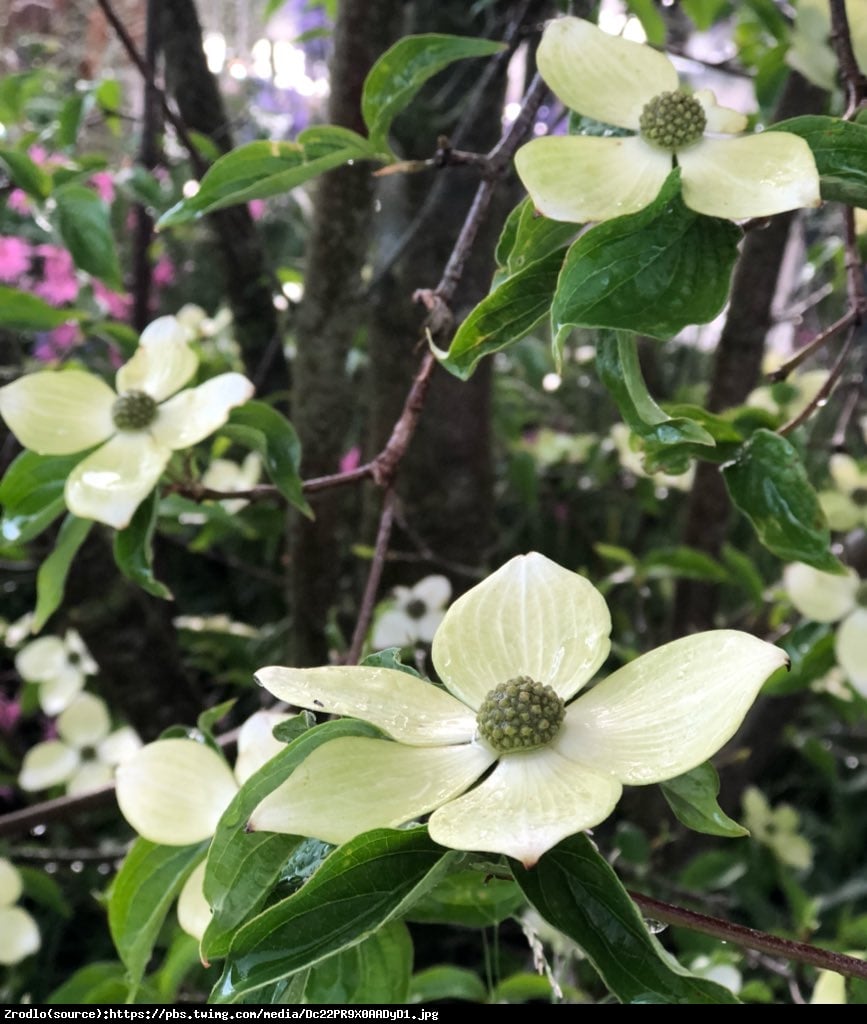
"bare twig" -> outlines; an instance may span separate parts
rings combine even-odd
[[[857,310],[851,309],[831,325],[820,332],[788,359],[777,369],[768,375],[771,381],[776,382],[785,380],[791,373],[841,331],[855,322],[857,318]]]
[[[817,408],[824,404],[842,373],[854,339],[855,329],[853,324],[850,328],[840,353],[825,382],[809,404],[797,415],[779,428],[777,432],[782,436],[786,436],[807,420]]]
[[[830,8],[832,28],[831,35],[831,42],[837,58],[846,94],[847,108],[844,118],[848,120],[854,118],[864,98],[864,90],[865,82],[857,63],[852,45],[850,28],[844,0],[830,0]]]
[[[846,437],[850,423],[859,406],[864,381],[864,377],[860,374],[847,382],[848,392],[841,408],[830,443],[832,451],[840,452],[846,449]]]
[[[356,625],[350,647],[344,662],[350,665],[358,664],[367,631],[374,609],[394,520],[394,511],[396,496],[394,489],[389,487],[385,492],[373,557],[368,575]]]

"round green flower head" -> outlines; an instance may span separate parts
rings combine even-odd
[[[120,395],[113,404],[111,414],[114,425],[120,430],[140,430],[145,428],[154,420],[157,410],[157,403],[151,396],[140,390],[130,390]]]
[[[541,684],[526,676],[513,679],[489,692],[476,715],[480,737],[500,753],[530,750],[546,745],[557,735],[565,714],[565,704],[551,686]]]
[[[683,92],[663,92],[648,102],[643,109],[639,121],[641,135],[647,141],[663,149],[674,152],[699,140],[704,132],[707,122],[707,117],[699,101]]]

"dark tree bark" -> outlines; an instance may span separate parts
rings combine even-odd
[[[370,165],[344,166],[323,176],[317,187],[315,213],[308,248],[304,297],[298,313],[293,388],[293,418],[303,445],[305,476],[314,476],[336,471],[344,447],[354,395],[346,371],[347,355],[365,317],[357,298],[361,290],[361,272],[368,246],[375,188]],[[297,664],[321,663],[327,656],[325,632],[328,611],[334,604],[340,568],[338,526],[346,521],[347,496],[339,492],[321,495],[315,502],[316,522],[295,520],[292,542],[290,607],[293,615],[292,661]],[[340,5],[335,31],[328,121],[366,134],[359,107],[364,79],[372,64],[397,36],[400,0],[347,0]]]
[[[272,280],[258,233],[246,204],[213,213],[208,219],[217,236],[227,295],[233,314],[237,341],[241,348],[247,374],[255,383],[261,395],[287,388],[288,373],[283,355],[279,323],[273,303]],[[208,136],[225,153],[234,146],[228,119],[216,80],[208,68],[203,50],[201,29],[193,0],[165,0],[162,4],[162,40],[166,69],[166,84],[187,127]]]
[[[742,403],[759,381],[766,336],[771,325],[771,307],[794,213],[786,213],[773,218],[766,228],[751,231],[745,240],[733,280],[730,307],[717,350],[708,399],[708,408],[715,413]],[[716,557],[719,553],[727,534],[731,518],[731,504],[718,466],[700,462],[691,494],[683,542]],[[674,615],[675,634],[679,635],[712,628],[718,604],[719,588],[713,585],[684,579],[677,587]],[[825,108],[826,94],[811,85],[800,75],[793,72],[789,77],[775,113],[776,121],[802,114],[819,113]]]

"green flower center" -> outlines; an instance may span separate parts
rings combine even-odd
[[[851,492],[850,497],[854,504],[859,508],[863,508],[867,507],[867,488],[863,487],[858,487]]]
[[[551,687],[525,676],[512,679],[488,693],[477,714],[477,723],[480,737],[500,754],[530,750],[546,745],[557,735],[565,716],[565,704]]]
[[[405,610],[408,617],[414,620],[420,619],[428,612],[427,604],[422,600],[417,598],[410,601],[407,605]]]
[[[660,148],[673,152],[697,141],[702,135],[707,124],[706,115],[700,103],[693,97],[681,92],[664,92],[655,97],[646,104],[640,116],[640,134],[646,141]]]
[[[157,404],[151,396],[142,391],[136,390],[130,390],[119,395],[112,407],[111,414],[113,422],[118,429],[130,431],[144,429],[154,420],[157,410]]]

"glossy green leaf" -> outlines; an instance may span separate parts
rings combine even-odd
[[[388,922],[400,918],[446,872],[460,854],[445,850],[431,841],[424,827],[401,830],[379,829],[358,836],[336,849],[301,889],[241,927],[236,934],[224,974],[211,997],[218,1002],[232,1002],[245,993],[274,982],[359,943]]]
[[[304,496],[300,474],[301,445],[292,423],[270,406],[254,400],[232,410],[227,424],[221,428],[220,432],[261,455],[268,475],[286,499],[311,519],[312,511]]]
[[[703,552],[687,546],[679,546],[672,548],[656,548],[640,562],[640,571],[648,578],[684,578],[719,583],[730,583],[730,576],[727,570],[715,559]]]
[[[867,207],[867,125],[846,121],[833,117],[817,115],[805,115],[774,124],[768,130],[783,131],[798,135],[808,143],[815,159],[820,178],[820,191],[823,199],[843,202],[854,206]]]
[[[374,150],[390,154],[387,138],[393,119],[411,103],[425,82],[455,61],[472,57],[489,56],[504,49],[503,44],[484,39],[438,34],[404,36],[378,59],[369,72],[365,81],[362,98],[362,113]]]
[[[575,235],[578,229],[576,225],[552,220],[537,213],[531,199],[527,197],[511,211],[501,232],[495,255],[498,268],[492,290],[509,277],[523,270],[530,264],[547,256],[553,251],[562,249]]]
[[[681,0],[684,11],[700,31],[707,31],[719,17],[729,12],[730,0]]]
[[[335,126],[319,126],[302,131],[293,142],[257,141],[239,147],[217,160],[203,176],[198,193],[175,205],[160,218],[157,227],[161,229],[178,225],[206,213],[255,199],[262,199],[285,193],[324,172],[354,160],[370,159],[373,153],[366,139],[348,129]]]
[[[671,337],[687,325],[708,322],[720,312],[727,298],[741,230],[728,221],[703,216],[685,207],[680,194],[679,170],[672,171],[654,203],[636,213],[606,221],[584,233],[570,248],[561,272],[552,310],[552,330],[555,348],[560,348],[572,327],[600,327],[619,328],[660,338]]]
[[[769,430],[759,429],[747,440],[732,462],[723,467],[723,476],[733,502],[751,521],[762,544],[784,561],[801,561],[825,572],[840,573],[845,571],[830,549],[830,531],[826,520],[797,451],[788,440]]]
[[[752,559],[731,545],[725,544],[722,550],[722,560],[728,569],[732,580],[741,586],[749,595],[752,600],[758,603],[762,602],[765,588],[765,582],[761,574],[756,568]]]
[[[411,980],[409,998],[411,1002],[422,1005],[441,1000],[459,1000],[482,1003],[487,1002],[487,989],[477,974],[467,969],[449,965],[440,965],[418,972]]]
[[[65,510],[64,489],[66,479],[72,469],[83,456],[79,453],[69,456],[42,456],[30,451],[23,451],[10,465],[0,484],[0,504],[4,508],[0,525],[0,537],[6,543],[24,543],[36,537]]]
[[[490,877],[481,871],[465,870],[450,874],[416,904],[409,913],[410,920],[430,923],[457,924],[469,927],[481,928],[496,925],[515,913],[524,902],[524,896],[513,881]]]
[[[378,652],[374,652],[363,659],[360,664],[366,667],[381,667],[403,672],[421,679],[422,675],[413,667],[405,664],[400,660],[401,648],[397,647],[390,647]]]
[[[196,727],[210,743],[216,746],[215,730],[220,721],[230,712],[237,702],[237,698],[230,698],[202,711],[197,717]]]
[[[157,845],[139,837],[133,844],[111,886],[108,901],[108,921],[113,941],[135,987],[142,978],[165,917],[187,878],[205,854],[208,842],[179,847]]]
[[[550,924],[562,931],[582,948],[612,994],[622,1003],[737,1003],[732,993],[716,983],[695,977],[678,964],[649,932],[638,910],[612,869],[585,834],[578,834],[564,841],[543,856],[534,869],[526,870],[518,862],[512,862],[514,877],[537,912]]]
[[[597,341],[596,368],[600,379],[616,403],[625,423],[644,440],[646,455],[646,468],[650,472],[661,466],[672,472],[682,472],[686,469],[689,457],[715,448],[714,437],[696,421],[683,417],[670,417],[654,400],[647,389],[639,363],[636,335],[628,333],[603,331]]]
[[[94,525],[93,521],[78,518],[70,514],[64,519],[59,531],[54,549],[42,563],[37,572],[37,598],[32,629],[34,633],[40,631],[50,617],[62,602],[67,577],[72,561]]]
[[[718,775],[710,762],[706,762],[684,774],[661,784],[663,795],[677,818],[691,830],[711,835],[733,837],[749,836],[749,831],[724,813],[717,802],[720,787]]]
[[[527,335],[549,313],[565,251],[561,248],[530,264],[509,278],[477,305],[463,322],[454,337],[448,350],[441,358],[441,364],[456,376],[465,380],[470,376],[481,358],[500,350]]]
[[[153,572],[153,537],[156,525],[159,500],[156,490],[140,504],[127,528],[114,533],[114,558],[118,567],[125,576],[151,595],[170,601],[173,596],[170,589],[156,579]]]
[[[378,930],[366,940],[323,961],[311,969],[304,993],[304,1003],[338,1005],[395,1004],[407,1002],[413,955],[413,944],[405,924],[399,921],[393,921]]]
[[[67,322],[84,319],[88,315],[83,310],[63,308],[59,309],[50,305],[38,296],[12,288],[0,286],[0,327],[20,331],[47,331]]]
[[[647,38],[647,42],[654,47],[664,47],[667,35],[665,22],[653,0],[628,0],[628,7],[636,16],[639,20]]]
[[[114,961],[90,963],[73,973],[63,984],[48,995],[44,1002],[50,1005],[83,1005],[122,1004],[126,1002],[129,989],[125,968],[121,963]],[[148,986],[139,990],[133,1002],[141,1004],[160,1002],[159,995]]]
[[[297,766],[320,744],[340,736],[356,735],[375,736],[380,733],[365,723],[347,719],[332,721],[305,732],[247,780],[221,817],[209,852],[203,889],[214,913],[202,940],[203,954],[209,958],[226,956],[236,928],[263,905],[270,891],[282,875],[291,855],[299,851],[306,841],[300,837],[276,833],[247,831],[247,822],[255,807],[291,774]],[[308,720],[301,714],[282,725],[305,730]]]
[[[93,190],[79,184],[69,184],[55,190],[53,196],[56,206],[52,218],[77,267],[100,279],[111,288],[118,291],[123,290],[123,282],[112,233],[108,208]]]
[[[5,167],[13,184],[27,193],[39,200],[47,198],[51,191],[51,176],[24,152],[3,146],[0,150],[0,164]]]

